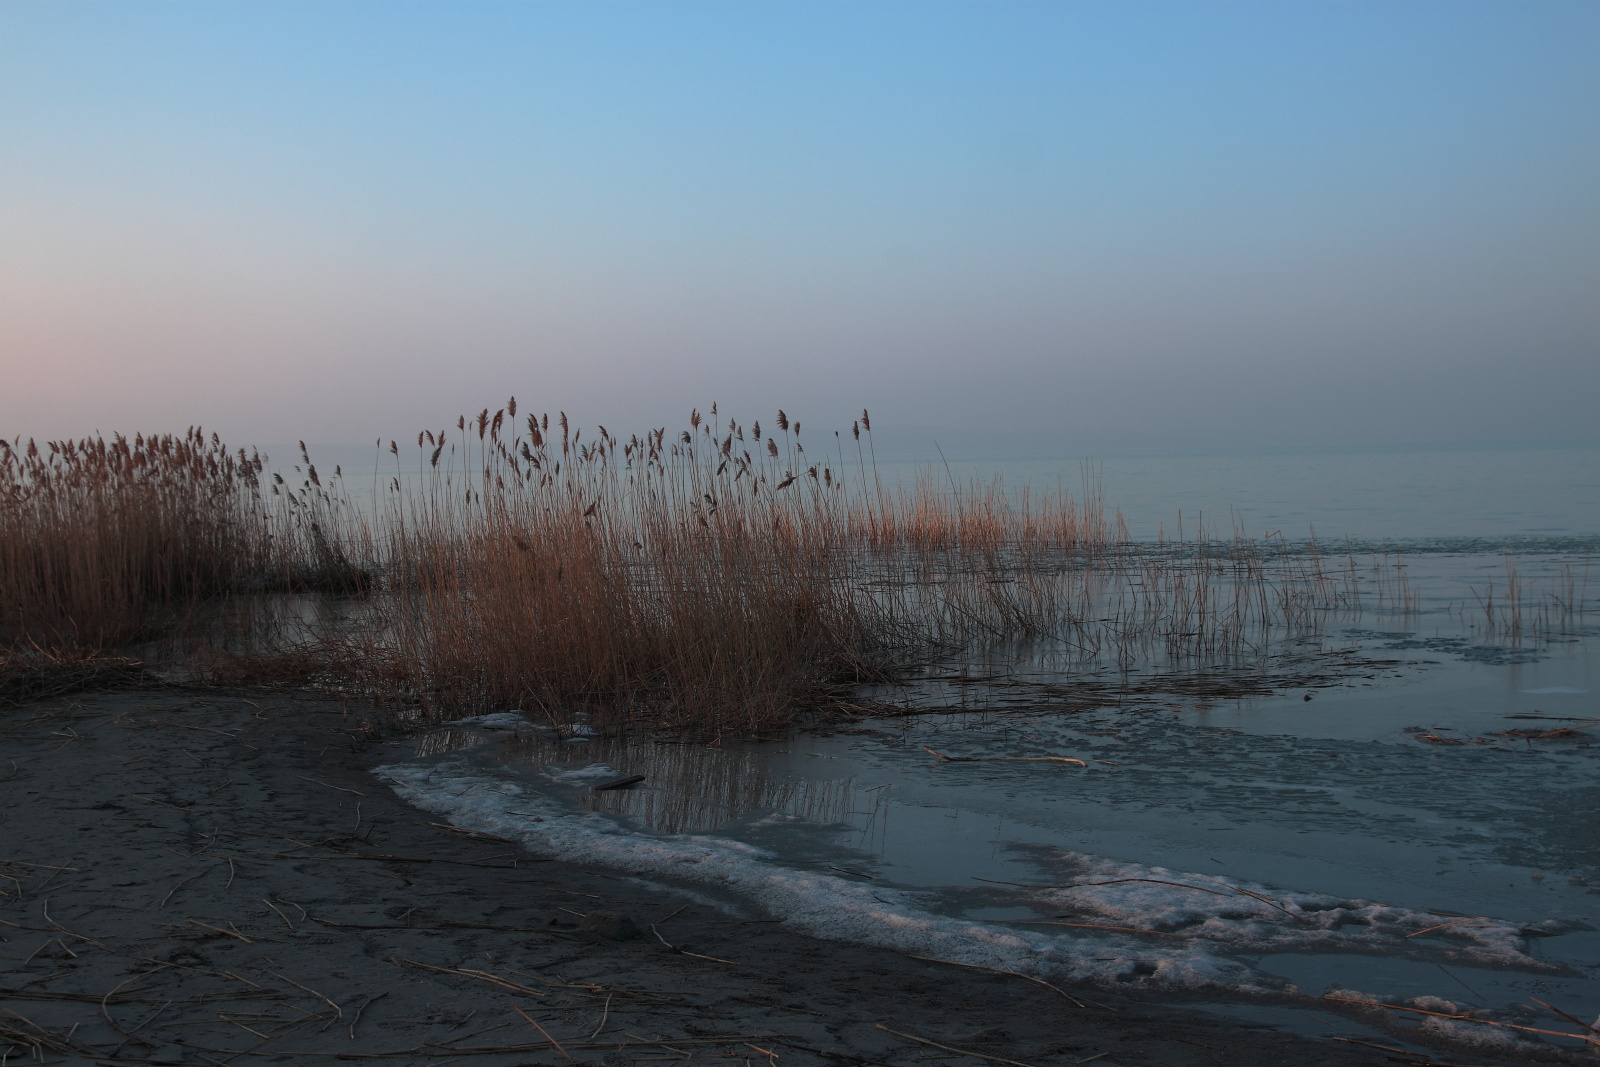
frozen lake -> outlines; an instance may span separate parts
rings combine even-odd
[[[1534,998],[1588,1022],[1600,1011],[1600,751],[1593,629],[1578,625],[1539,637],[1484,634],[1457,594],[1504,572],[1504,558],[1457,550],[1414,556],[1409,566],[1423,597],[1408,615],[1332,622],[1304,653],[1338,666],[1332,676],[1233,699],[1144,690],[1092,707],[962,688],[965,709],[872,719],[773,741],[688,744],[590,736],[585,726],[507,713],[438,730],[384,771],[407,796],[464,826],[519,839],[535,850],[695,888],[755,917],[775,918],[822,937],[873,943],[919,955],[1208,1001],[1304,1006],[1302,995],[1357,1000],[1400,998],[1451,1015],[1484,1008],[1512,1026],[1573,1030]],[[1527,1033],[1440,1019],[1424,1024],[1478,1045],[1525,1039]],[[1548,575],[1583,558],[1555,550],[1518,559],[1523,576]],[[596,792],[590,787],[628,774],[646,777],[629,789]],[[1318,1030],[1301,1011],[1280,1024]]]
[[[439,729],[395,756],[384,772],[407,798],[464,826],[512,838],[539,852],[688,887],[752,918],[775,919],[820,937],[874,944],[922,956],[1209,1003],[1314,1033],[1366,1024],[1396,1040],[1419,1035],[1516,1054],[1522,1041],[1582,1042],[1533,1031],[1578,1032],[1600,1012],[1600,694],[1595,657],[1600,612],[1530,623],[1552,595],[1596,605],[1600,452],[1580,449],[1539,453],[1259,457],[1107,462],[1107,500],[1180,499],[1204,507],[1254,491],[1255,505],[1233,513],[1252,534],[1309,520],[1316,495],[1333,513],[1319,534],[1351,533],[1367,609],[1323,618],[1311,633],[1280,634],[1272,660],[1249,686],[1173,684],[1174,678],[1090,670],[1038,648],[998,672],[980,656],[940,664],[897,693],[909,711],[754,743],[726,737],[708,745],[593,735],[574,716],[504,713]],[[1522,590],[1530,625],[1516,633],[1503,626],[1508,587]],[[1364,1007],[1351,1001],[1404,1002],[1435,1016]],[[592,786],[633,774],[645,779],[629,788],[596,792]],[[1041,471],[1016,463],[1007,477],[1040,483]],[[1402,611],[1394,587],[1403,569],[1412,599]]]

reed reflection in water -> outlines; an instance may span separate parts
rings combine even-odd
[[[772,775],[756,751],[661,743],[635,738],[600,738],[578,745],[544,733],[511,738],[493,751],[496,762],[528,765],[561,774],[594,765],[606,765],[622,775],[644,774],[646,780],[631,788],[594,792],[589,787],[605,777],[575,779],[583,788],[577,802],[585,809],[623,818],[652,833],[669,834],[710,832],[742,819],[780,813],[823,826],[845,822],[856,806],[853,779],[817,780]]]

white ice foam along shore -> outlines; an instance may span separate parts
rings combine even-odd
[[[1078,853],[1054,852],[1051,867],[1070,873],[1059,887],[1033,889],[1030,902],[1073,915],[1144,929],[1180,933],[1236,952],[1253,954],[1289,951],[1400,955],[1533,972],[1558,973],[1565,969],[1528,954],[1525,930],[1552,935],[1570,927],[1551,921],[1530,928],[1485,917],[1459,917],[1322,894],[1293,893],[1218,876],[1121,862]]]
[[[633,831],[606,815],[575,810],[562,802],[524,789],[511,778],[490,776],[460,757],[376,768],[405,800],[463,827],[515,839],[541,855],[730,892],[811,936],[967,963],[1108,984],[1134,981],[1170,989],[1291,993],[1294,988],[1226,957],[1225,953],[1293,950],[1373,952],[1379,939],[1395,949],[1420,947],[1402,935],[1451,918],[1366,903],[1310,896],[1277,898],[1266,888],[1072,854],[1062,855],[1078,869],[1074,882],[1121,882],[1071,889],[1037,889],[1039,912],[1068,907],[1093,913],[1107,924],[1154,931],[1179,927],[1185,936],[1171,938],[1078,928],[1062,933],[985,924],[937,914],[919,905],[914,894],[783,865],[778,856],[745,843],[711,835],[652,836]],[[1451,957],[1517,969],[1547,971],[1550,966],[1527,956],[1515,925],[1485,920]],[[1361,933],[1343,932],[1351,924],[1361,924]]]

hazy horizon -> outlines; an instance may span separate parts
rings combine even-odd
[[[1151,4],[8,4],[0,17],[0,437],[208,427],[235,443],[297,440],[358,444],[438,426],[515,394],[525,409],[565,410],[582,426],[674,426],[712,402],[744,421],[786,409],[818,433],[845,429],[863,406],[881,427],[1055,443],[1066,452],[1600,443],[1594,408],[1600,377],[1600,8],[1588,3]]]

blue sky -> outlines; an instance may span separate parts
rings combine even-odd
[[[238,440],[364,441],[434,425],[507,396],[616,426],[674,423],[711,401],[758,418],[781,406],[833,427],[867,405],[881,424],[1017,433],[1078,450],[1600,440],[1600,6],[1590,3],[1191,3],[5,4],[0,19],[0,433],[52,435],[207,424]]]

